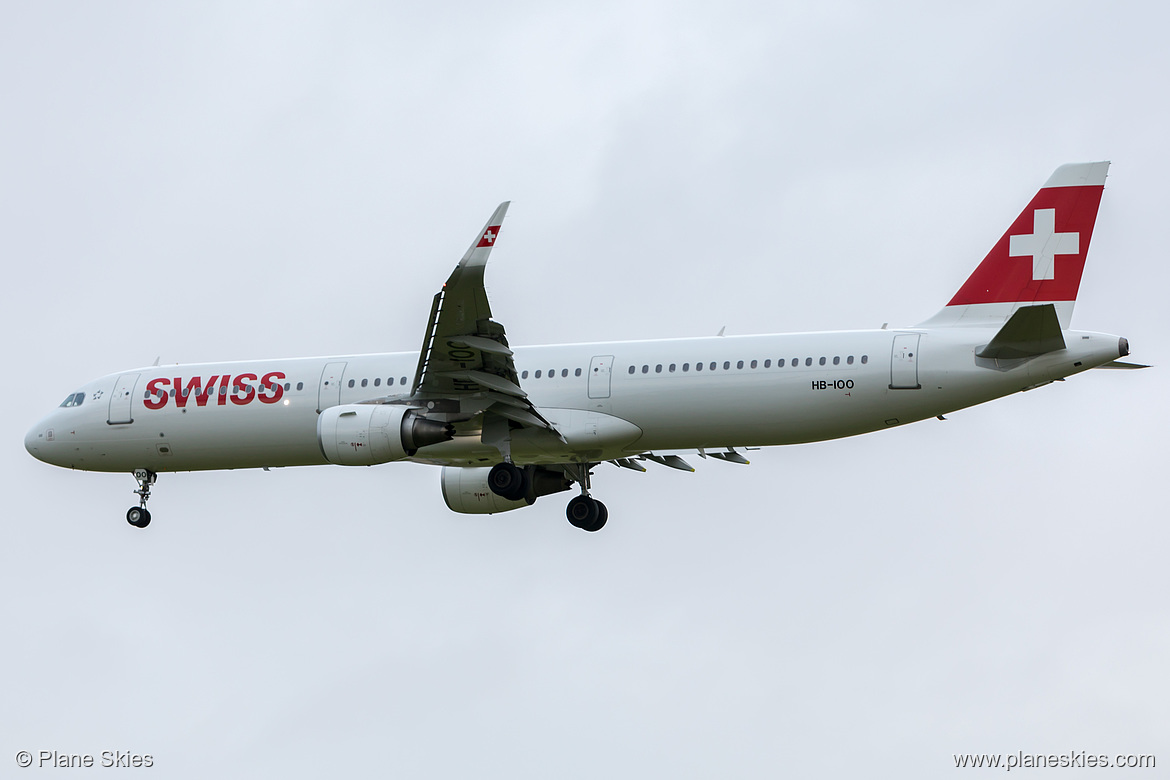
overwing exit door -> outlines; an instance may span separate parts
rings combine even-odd
[[[613,356],[594,356],[591,361],[588,379],[588,398],[603,399],[610,397],[611,377],[611,372]]]
[[[324,367],[319,384],[319,391],[318,414],[325,409],[340,404],[342,378],[347,362],[331,362]]]

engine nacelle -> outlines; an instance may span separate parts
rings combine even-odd
[[[317,434],[321,451],[330,463],[355,466],[380,464],[411,456],[421,447],[450,440],[454,434],[451,424],[426,419],[413,410],[398,405],[376,404],[351,404],[331,407],[322,411],[318,419]]]
[[[531,505],[540,496],[547,495],[569,489],[572,483],[558,470],[529,466],[525,467],[525,478],[528,485],[527,495],[521,500],[508,500],[494,493],[487,482],[491,467],[456,467],[446,466],[442,469],[441,484],[444,501],[452,511],[465,514],[492,514],[516,509]]]

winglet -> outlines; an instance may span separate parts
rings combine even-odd
[[[482,267],[486,264],[511,201],[505,201],[498,206],[487,223],[477,236],[459,263],[460,267],[466,268],[473,267]]]

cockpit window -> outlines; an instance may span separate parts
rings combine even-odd
[[[64,400],[60,405],[60,407],[64,408],[80,406],[84,402],[86,394],[83,392],[79,392],[71,395]]]

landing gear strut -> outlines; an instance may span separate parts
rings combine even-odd
[[[150,496],[151,488],[157,478],[157,474],[151,471],[143,469],[135,469],[134,476],[138,483],[139,489],[133,492],[141,497],[139,506],[131,507],[126,514],[126,519],[130,525],[140,528],[145,528],[151,521],[151,515],[146,506]]]

